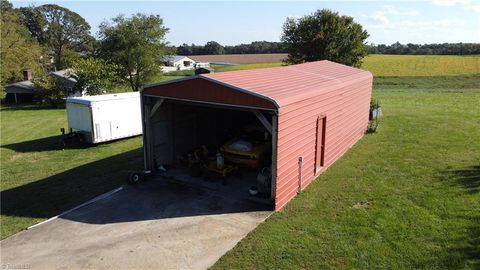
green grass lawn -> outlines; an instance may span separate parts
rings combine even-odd
[[[480,90],[467,88],[438,90],[432,91],[431,87],[421,88],[384,85],[377,80],[374,96],[380,99],[384,112],[378,132],[366,136],[279,213],[275,213],[222,258],[212,269],[335,269],[339,268],[356,269],[387,268],[398,269],[474,269],[480,266]],[[435,79],[425,80],[421,85],[428,86],[436,85]]]

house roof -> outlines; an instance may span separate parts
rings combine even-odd
[[[163,59],[164,61],[177,62],[183,60],[185,58],[186,58],[190,61],[194,61],[193,60],[186,56],[176,55],[166,55],[168,56],[164,56]]]
[[[340,85],[359,79],[373,76],[370,72],[326,60],[319,61],[306,63],[281,67],[214,73],[199,75],[202,77],[251,92],[274,101],[280,107],[324,93],[336,88]]]
[[[33,82],[32,82],[28,80],[24,81],[21,81],[6,85],[5,88],[6,93],[33,93],[37,90]]]
[[[34,83],[28,80],[24,80],[26,81],[21,81],[6,85],[6,87],[17,87],[27,89],[35,89],[35,87]]]
[[[72,77],[74,74],[72,69],[66,69],[62,70],[56,71],[49,73],[52,75],[58,78],[64,79],[69,81],[73,83],[75,83],[78,81],[73,77]]]
[[[340,88],[345,85],[349,85],[357,81],[372,77],[371,72],[324,60],[319,61],[287,66],[270,68],[213,73],[187,77],[182,79],[145,86],[145,94],[193,100],[198,99],[209,99],[214,100],[218,103],[226,102],[240,103],[239,99],[244,99],[246,95],[250,95],[252,99],[257,99],[253,104],[267,108],[268,106],[262,105],[258,99],[262,99],[271,103],[277,108],[314,97]],[[212,93],[213,85],[201,87],[201,79],[217,85],[235,90],[230,95],[220,88]],[[239,93],[243,95],[237,97]]]

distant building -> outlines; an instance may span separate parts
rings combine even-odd
[[[163,71],[168,72],[179,70],[189,70],[194,69],[195,65],[195,61],[190,58],[185,56],[175,55],[170,55],[168,56],[164,56],[163,61],[163,65],[162,67]]]
[[[208,68],[210,67],[210,63],[208,62],[196,62],[195,65],[194,65],[196,69],[201,68]]]
[[[85,95],[85,91],[75,91],[74,87],[77,82],[75,75],[72,69],[65,69],[63,70],[55,71],[50,73],[50,75],[54,77],[57,82],[61,84],[65,88],[67,97],[73,97],[73,96],[77,97]]]
[[[33,77],[32,71],[29,68],[23,71],[24,80],[6,85],[5,88],[6,95],[5,100],[8,103],[14,103],[16,104],[26,102],[30,102],[34,101],[39,92],[32,81]],[[74,75],[73,70],[67,69],[48,73],[65,88],[65,95],[68,97],[78,96],[82,96],[86,93],[78,91],[75,91],[74,87],[77,81]]]
[[[10,84],[5,86],[6,97],[5,98],[6,102],[12,103],[31,102],[34,100],[35,96],[38,92],[34,84],[31,80],[32,80],[32,71],[29,69],[25,69],[23,73],[24,80]]]

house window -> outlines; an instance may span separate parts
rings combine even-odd
[[[322,168],[324,166],[325,146],[326,124],[326,116],[320,116],[317,118],[316,127],[316,137],[315,158],[315,174],[319,172]]]

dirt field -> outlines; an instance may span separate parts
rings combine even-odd
[[[224,55],[200,55],[188,56],[198,62],[218,62],[236,64],[248,64],[267,63],[271,63],[280,62],[287,57],[287,54],[228,54]]]

